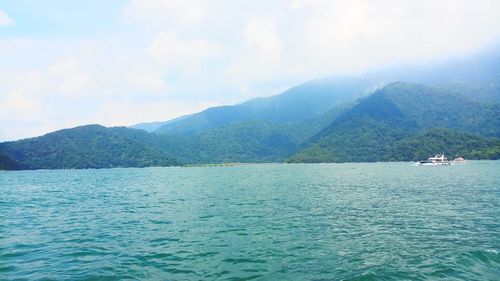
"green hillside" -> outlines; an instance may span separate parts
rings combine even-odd
[[[180,163],[168,154],[146,144],[151,143],[158,136],[139,130],[129,129],[124,127],[108,128],[97,125],[89,125],[70,129],[60,130],[40,137],[11,142],[0,143],[0,151],[12,159],[16,160],[25,169],[56,169],[89,168],[132,167],[161,166],[174,165]]]
[[[302,122],[316,118],[334,107],[353,100],[369,93],[376,83],[370,79],[353,76],[314,80],[292,88],[284,93],[270,97],[253,99],[238,105],[214,107],[201,112],[166,122],[154,132],[164,134],[197,134],[220,128],[235,122],[260,121],[279,123],[291,123]],[[136,128],[149,128],[147,124],[138,124]],[[159,124],[148,123],[154,127]]]
[[[500,140],[482,137],[465,133],[461,133],[447,129],[439,128],[429,130],[422,134],[420,134],[404,139],[396,143],[392,149],[390,154],[383,160],[388,161],[415,161],[425,159],[437,153],[444,153],[450,158],[463,157],[467,159],[500,159]]]
[[[23,168],[15,161],[11,159],[11,158],[4,154],[0,153],[0,170],[15,170]]]
[[[500,111],[498,105],[485,105],[474,102],[461,95],[444,90],[416,84],[402,83],[398,82],[389,85],[362,100],[355,106],[335,119],[332,123],[307,142],[302,150],[290,158],[288,162],[355,162],[393,160],[410,160],[412,157],[401,157],[393,152],[395,146],[398,142],[421,133],[430,128],[439,127],[490,137],[500,137],[500,126],[498,118]],[[486,154],[477,151],[476,157],[492,158]]]
[[[0,161],[2,169],[41,169],[94,168],[164,166],[195,163],[254,162],[356,162],[389,161],[411,161],[426,158],[435,153],[444,152],[451,157],[460,156],[471,159],[499,159],[499,120],[500,113],[498,105],[473,101],[466,96],[443,89],[414,84],[397,82],[387,86],[362,99],[340,105],[312,119],[295,122],[276,122],[257,120],[237,121],[195,134],[158,134],[122,127],[107,128],[99,125],[91,125],[58,131],[40,137],[11,142],[0,143]]]
[[[390,83],[396,81],[419,83],[460,93],[476,102],[491,103],[500,103],[500,53],[496,46],[475,54],[460,58],[450,59],[422,65],[410,65],[386,68],[357,75],[349,75],[337,76],[314,80],[301,84],[275,96],[253,99],[239,104],[209,108],[201,112],[176,118],[168,121],[143,123],[137,124],[130,127],[165,134],[190,134],[204,132],[236,122],[256,120],[281,123],[294,122],[302,122],[313,119],[334,107],[343,103],[350,102]]]

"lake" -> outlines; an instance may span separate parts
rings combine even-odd
[[[448,280],[500,280],[500,161],[471,161],[466,164],[436,167],[418,167],[408,163],[324,164],[255,164],[219,167],[171,167],[163,168],[83,170],[0,171],[0,280],[7,280],[238,280],[422,280],[442,278]]]

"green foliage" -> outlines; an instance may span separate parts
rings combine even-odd
[[[298,146],[304,139],[308,137],[301,128],[305,127],[304,123],[282,124],[260,121],[247,121],[245,122],[236,122],[229,125],[200,134],[190,135],[162,136],[163,143],[159,144],[162,150],[174,152],[177,158],[186,163],[213,163],[236,162],[280,162],[284,160],[297,150]]]
[[[11,159],[11,158],[4,154],[0,153],[0,170],[15,170],[23,168],[21,166],[20,164],[15,161]]]
[[[216,114],[206,118],[180,118],[184,122],[202,122],[195,126],[208,126],[207,130],[174,134],[158,134],[121,127],[107,128],[97,125],[84,126],[55,132],[40,137],[13,142],[0,143],[0,169],[35,169],[132,167],[161,166],[184,164],[242,162],[349,162],[404,161],[425,159],[433,154],[444,152],[450,157],[460,156],[470,159],[498,159],[500,148],[499,140],[500,132],[499,116],[500,112],[498,104],[476,103],[461,95],[441,89],[406,83],[393,83],[358,101],[339,106],[312,119],[294,122],[275,122],[259,120],[238,120],[237,115],[231,118],[232,122],[227,123],[227,116]],[[259,103],[268,101],[251,102],[251,106],[260,107]],[[303,95],[296,94],[297,103]]]
[[[291,163],[321,163],[338,162],[338,159],[335,154],[335,151],[320,146],[316,144],[314,144],[309,147],[294,155],[290,158],[285,161]]]
[[[434,88],[423,85],[397,82],[389,85],[374,93],[372,97],[379,96],[383,96],[403,113],[405,118],[412,121],[420,128],[435,128],[437,127],[453,129],[485,136],[500,137],[500,104],[479,103],[463,95],[438,88]]]
[[[89,168],[134,167],[157,166],[165,166],[179,164],[172,156],[147,145],[148,137],[153,139],[157,136],[143,131],[124,128],[107,128],[97,125],[90,125],[54,132],[40,137],[5,143],[0,144],[0,151],[19,162],[26,169],[56,169]]]
[[[291,123],[304,122],[316,118],[334,107],[361,97],[375,83],[371,80],[360,77],[341,77],[333,79],[324,79],[314,80],[292,88],[278,95],[264,98],[256,98],[238,105],[214,107],[192,115],[166,122],[155,131],[157,133],[174,135],[181,134],[197,134],[224,127],[236,122],[259,121],[278,123]],[[140,128],[144,128],[144,124],[140,124]]]
[[[393,83],[358,102],[354,107],[338,116],[331,124],[321,131],[306,144],[304,149],[288,159],[289,162],[361,162],[427,159],[430,154],[449,151],[442,149],[449,147],[451,152],[474,158],[495,158],[495,143],[471,134],[459,135],[442,131],[428,135],[429,141],[422,145],[417,145],[419,140],[424,141],[424,137],[414,137],[434,127],[441,127],[491,137],[500,137],[499,109],[498,105],[481,104],[473,102],[463,96],[440,89],[432,88],[421,85],[402,83]],[[395,152],[395,146],[399,147]],[[442,141],[437,143],[438,138]]]
[[[475,135],[453,131],[448,129],[436,128],[428,131],[423,134],[416,135],[402,140],[394,144],[392,151],[384,160],[389,161],[413,161],[424,160],[438,153],[444,153],[450,158],[462,157],[468,159],[498,159],[500,150],[500,140],[487,138]]]

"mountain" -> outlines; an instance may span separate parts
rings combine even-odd
[[[432,128],[446,128],[487,137],[500,137],[500,106],[496,104],[483,104],[472,101],[465,96],[442,89],[415,84],[396,82],[376,91],[371,95],[361,100],[349,110],[340,115],[329,125],[308,141],[302,150],[290,158],[289,162],[365,162],[389,160],[409,160],[399,156],[393,152],[394,147],[399,141],[412,137]],[[389,155],[395,156],[390,159]]]
[[[294,122],[282,123],[258,120],[234,122],[224,126],[195,134],[158,134],[162,142],[155,144],[164,151],[171,151],[175,157],[184,163],[210,163],[233,162],[282,162],[296,152],[302,144],[329,124],[338,116],[353,106],[350,102],[336,107],[311,120],[303,122]]]
[[[98,125],[88,125],[69,129],[61,130],[39,137],[10,142],[0,143],[0,152],[16,162],[25,169],[56,169],[89,168],[134,167],[159,166],[166,166],[180,164],[177,160],[170,155],[148,144],[157,142],[157,135],[138,130],[122,127],[108,128]]]
[[[177,122],[189,117],[190,115],[187,115],[183,116],[166,121],[146,122],[135,124],[136,125],[129,126],[129,128],[143,130],[148,132],[152,132],[163,126],[168,124]]]
[[[157,121],[155,122],[148,122],[140,123],[133,125],[129,126],[129,128],[143,130],[148,132],[152,132],[159,128],[160,127],[171,121],[167,121],[163,122],[161,121]]]
[[[0,170],[15,170],[22,169],[22,166],[18,163],[6,155],[1,153],[0,154]]]
[[[275,122],[259,120],[237,121],[193,134],[159,134],[122,127],[107,128],[99,125],[91,125],[57,131],[40,137],[12,142],[0,143],[0,161],[3,169],[33,169],[131,167],[162,166],[193,163],[255,162],[337,162],[406,161],[426,158],[433,153],[444,152],[452,156],[462,156],[473,159],[478,158],[498,159],[500,128],[499,119],[500,105],[479,102],[459,93],[452,92],[445,89],[410,83],[397,82],[388,85],[363,98],[340,105],[306,121],[288,122]]]
[[[432,63],[388,67],[382,69],[370,71],[359,75],[345,75],[314,80],[292,88],[280,94],[265,98],[258,98],[239,104],[209,108],[201,112],[162,122],[142,123],[130,127],[163,134],[196,134],[225,126],[234,122],[249,121],[255,120],[282,123],[307,121],[315,118],[336,106],[359,98],[395,81],[424,84],[435,87],[445,89],[465,95],[477,102],[494,103],[500,103],[500,53],[497,45],[480,52],[463,57],[448,59]]]
[[[301,144],[315,134],[348,107],[344,106],[330,111],[315,119],[308,122],[282,123],[255,120],[236,122],[208,131],[193,135],[167,135],[150,133],[140,130],[121,127],[108,128],[97,125],[83,126],[54,132],[40,137],[12,142],[0,143],[0,153],[4,153],[6,159],[19,162],[26,169],[92,168],[160,166],[166,166],[174,164],[189,163],[255,162],[282,162],[298,150]]]
[[[308,135],[303,130],[305,124],[301,123],[288,124],[284,124],[262,121],[245,121],[241,122],[237,122],[205,132],[194,135],[158,135],[163,140],[155,145],[162,151],[169,151],[180,161],[184,163],[213,163],[236,162],[282,162],[295,152],[300,145]]]
[[[500,159],[500,139],[488,138],[441,128],[428,130],[424,133],[413,136],[402,140],[396,143],[391,150],[391,153],[383,160],[390,161],[416,161],[425,159],[434,154],[439,153],[445,153],[449,158],[463,157],[467,159]]]
[[[301,122],[312,119],[326,112],[336,106],[353,100],[364,95],[369,94],[372,90],[374,82],[370,80],[360,79],[356,76],[346,76],[327,79],[319,79],[308,82],[293,88],[281,94],[275,96],[264,98],[256,98],[240,104],[228,106],[213,107],[198,113],[194,114],[165,123],[153,132],[164,134],[193,134],[205,132],[214,129],[236,122],[250,121],[254,120],[281,123]]]
[[[141,123],[130,128],[120,127],[106,128],[96,124],[57,131],[40,137],[11,142],[0,143],[0,169],[33,169],[130,167],[163,166],[193,163],[246,162],[343,162],[400,161],[423,159],[434,153],[444,152],[452,156],[462,156],[473,159],[498,159],[500,132],[500,53],[495,49],[467,57],[418,66],[394,67],[352,76],[341,76],[310,81],[276,96],[255,99],[236,105],[209,108],[204,111],[163,122]]]

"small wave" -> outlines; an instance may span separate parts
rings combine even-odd
[[[266,262],[265,260],[259,259],[241,258],[226,258],[221,261],[233,264],[249,263],[256,264],[265,264]]]

